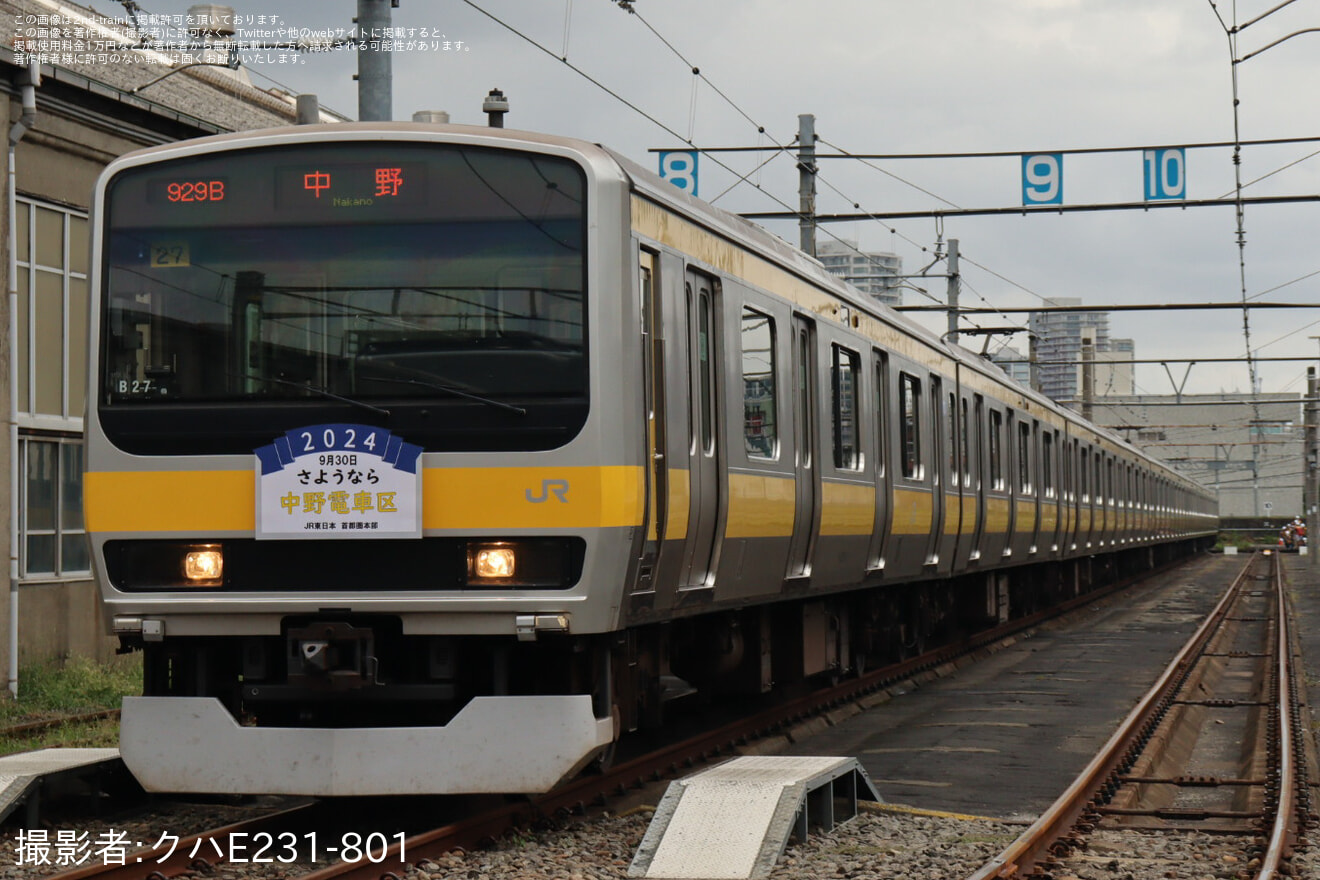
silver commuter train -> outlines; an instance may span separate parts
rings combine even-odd
[[[148,790],[331,795],[543,791],[582,769],[626,731],[658,723],[675,698],[753,692],[918,651],[927,640],[1029,611],[1200,543],[1216,530],[1215,500],[1202,488],[855,291],[764,230],[685,195],[617,154],[586,142],[502,129],[400,123],[296,127],[207,138],[137,152],[110,163],[96,188],[85,518],[109,626],[127,649],[144,651],[144,696],[125,700],[120,743],[125,761]]]

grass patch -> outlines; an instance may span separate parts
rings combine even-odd
[[[141,694],[141,654],[118,655],[108,662],[102,664],[86,658],[73,658],[61,666],[51,663],[37,664],[20,670],[18,699],[0,699],[0,725],[10,725],[62,715],[83,713],[119,707],[121,696]]]
[[[74,722],[66,723],[34,733],[23,735],[10,735],[0,734],[0,756],[48,748],[114,748],[119,746],[119,723],[117,718],[106,718],[91,722]]]

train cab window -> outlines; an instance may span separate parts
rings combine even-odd
[[[1028,495],[1032,492],[1030,461],[1031,433],[1031,425],[1022,421],[1019,425],[1018,448],[1018,489],[1021,494]]]
[[[989,465],[990,483],[992,489],[1002,491],[1005,487],[1003,449],[1003,414],[991,409],[989,416]]]
[[[862,458],[859,441],[858,410],[858,387],[860,362],[858,353],[837,345],[832,345],[832,408],[834,464],[838,469],[857,470],[862,469]]]
[[[744,307],[741,319],[741,342],[744,403],[744,441],[746,454],[752,458],[775,459],[778,455],[776,377],[774,321],[771,317]]]
[[[921,383],[919,378],[900,372],[900,416],[902,435],[902,477],[909,479],[923,479],[920,436],[920,415]]]
[[[123,169],[106,182],[102,236],[98,421],[123,452],[141,455],[246,454],[296,426],[358,420],[364,411],[388,412],[390,431],[431,452],[527,452],[560,448],[580,433],[590,413],[588,235],[592,194],[583,165],[566,157],[471,145],[382,139],[295,143],[228,149]],[[372,200],[371,167],[390,169],[391,197]],[[194,197],[195,181],[209,181],[209,198]]]

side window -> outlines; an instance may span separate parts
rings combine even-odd
[[[971,459],[969,449],[969,441],[970,435],[967,400],[963,398],[960,402],[959,441],[959,458],[963,476],[962,480],[964,487],[973,488]]]
[[[715,404],[712,340],[713,334],[713,311],[711,291],[703,286],[698,293],[698,315],[697,336],[700,388],[700,423],[702,451],[707,455],[714,454]]]
[[[1053,498],[1055,493],[1053,456],[1055,447],[1054,438],[1050,432],[1043,433],[1041,479],[1041,487],[1044,497]]]
[[[1031,428],[1028,422],[1019,422],[1018,451],[1018,489],[1021,494],[1028,495],[1032,492],[1030,465]]]
[[[1088,450],[1082,447],[1080,454],[1079,478],[1079,491],[1081,500],[1084,504],[1089,502],[1089,463]]]
[[[862,457],[860,453],[857,416],[858,410],[859,355],[855,352],[837,345],[832,345],[832,400],[834,464],[839,469],[860,470],[862,466]]]
[[[741,348],[744,401],[744,435],[745,449],[749,457],[771,459],[778,457],[775,343],[773,318],[744,307],[741,318]]]
[[[991,489],[1002,491],[1005,487],[1003,451],[1003,414],[991,409],[989,416],[989,468]]]
[[[920,434],[920,415],[921,383],[919,379],[905,373],[900,373],[900,413],[902,436],[902,452],[901,456],[902,476],[909,479],[922,479],[923,475],[922,468]]]
[[[946,413],[948,445],[948,464],[950,476],[950,485],[956,487],[960,484],[962,469],[960,465],[959,454],[966,451],[961,449],[959,441],[957,399],[954,393],[950,392],[947,397],[947,408]]]

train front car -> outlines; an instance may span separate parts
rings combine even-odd
[[[626,275],[627,183],[615,163],[590,146],[477,128],[346,124],[217,137],[133,154],[109,165],[97,188],[91,412],[87,425],[86,520],[108,619],[125,646],[144,651],[144,696],[125,700],[120,744],[126,763],[149,790],[337,795],[545,790],[583,766],[615,737],[609,702],[608,632],[618,627],[619,595],[642,516],[644,426],[636,352],[622,328],[639,326]]]

